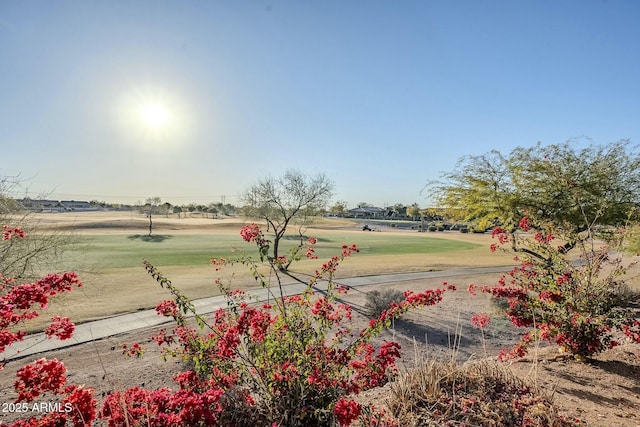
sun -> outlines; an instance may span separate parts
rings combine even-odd
[[[149,103],[144,103],[139,106],[137,111],[139,120],[151,130],[160,130],[168,126],[170,121],[170,113],[168,107],[158,102],[147,102]]]
[[[148,85],[139,85],[122,91],[115,105],[115,117],[118,130],[118,143],[131,147],[147,150],[170,152],[181,149],[189,141],[192,119],[192,112],[182,97],[164,87]]]

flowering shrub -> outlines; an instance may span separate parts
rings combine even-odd
[[[43,309],[47,307],[50,298],[59,293],[71,291],[75,287],[83,286],[75,273],[69,272],[62,274],[50,274],[34,283],[17,284],[14,278],[5,276],[0,271],[0,353],[4,352],[7,347],[16,342],[24,339],[27,333],[19,328],[25,322],[39,316],[38,308]],[[68,318],[62,318],[58,316],[53,316],[51,324],[44,330],[47,336],[64,340],[70,338],[75,327]],[[15,238],[25,239],[25,232],[19,228],[11,228],[4,225],[2,241],[8,241]]]
[[[96,416],[96,401],[93,395],[93,390],[76,385],[67,385],[66,370],[65,365],[57,360],[40,359],[21,368],[17,373],[17,379],[14,384],[14,388],[17,393],[16,403],[23,401],[25,405],[42,395],[57,396],[60,410],[48,413],[38,418],[12,423],[13,427],[32,426],[63,426],[69,423],[74,426],[90,425]],[[50,298],[62,292],[69,292],[75,287],[83,286],[76,274],[68,272],[63,274],[50,274],[34,283],[17,284],[15,280],[0,273],[0,354],[9,346],[24,339],[27,333],[19,328],[25,322],[38,316],[37,308],[43,309],[47,307]],[[68,339],[73,335],[74,327],[69,318],[54,316],[51,323],[44,331],[49,338],[55,337],[62,340]],[[15,238],[24,239],[26,234],[22,229],[3,226],[3,242]]]
[[[350,322],[352,314],[351,306],[338,302],[337,296],[346,293],[347,289],[334,283],[334,274],[339,264],[358,249],[355,245],[343,245],[340,254],[323,263],[301,295],[286,295],[280,279],[282,259],[265,257],[269,243],[256,223],[241,228],[242,239],[257,244],[260,261],[245,257],[237,261],[211,260],[217,270],[229,263],[238,262],[247,265],[260,285],[269,290],[269,302],[255,303],[245,292],[220,285],[227,299],[227,307],[216,311],[211,320],[199,315],[189,300],[147,261],[146,268],[153,277],[173,294],[175,299],[158,304],[156,311],[175,320],[176,326],[170,334],[163,330],[153,339],[164,348],[166,355],[182,358],[194,368],[174,377],[181,390],[160,389],[152,392],[134,388],[109,396],[100,413],[110,426],[131,425],[165,426],[173,423],[184,425],[266,425],[298,426],[363,425],[394,426],[394,422],[382,410],[357,404],[350,396],[365,390],[384,385],[396,371],[395,361],[400,357],[400,344],[386,341],[376,348],[371,342],[391,320],[412,309],[438,303],[446,289],[427,290],[421,293],[406,292],[401,302],[394,302],[362,331],[352,331]],[[316,239],[310,238],[296,251],[315,259],[313,248]],[[185,316],[189,312],[195,315],[198,328],[190,327]],[[262,274],[262,262],[266,262],[270,271]]]
[[[499,355],[502,360],[525,355],[530,344],[539,340],[556,344],[577,358],[581,359],[618,345],[615,332],[622,331],[631,339],[640,342],[640,322],[633,319],[633,313],[626,303],[627,288],[624,282],[624,275],[630,266],[624,263],[622,249],[626,230],[621,229],[603,236],[599,241],[590,229],[582,235],[570,234],[564,235],[559,231],[533,223],[526,217],[520,221],[518,233],[509,233],[500,227],[494,228],[492,236],[498,241],[490,247],[495,250],[509,244],[517,250],[517,259],[521,264],[500,279],[498,285],[491,287],[481,287],[481,291],[507,301],[506,315],[515,326],[528,329],[520,343],[510,350],[505,350]],[[570,258],[568,254],[572,248],[578,248],[580,253],[577,259]],[[475,293],[476,287],[471,285],[468,292]]]

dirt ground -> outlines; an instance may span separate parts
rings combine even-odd
[[[592,427],[640,427],[640,344],[625,342],[621,346],[607,351],[583,364],[560,354],[556,347],[539,348],[528,356],[506,366],[517,376],[525,379],[545,393],[551,395],[563,414],[583,420]],[[403,353],[400,369],[409,369],[429,357],[444,360],[455,359],[461,363],[494,356],[502,349],[518,341],[519,331],[503,319],[494,317],[483,340],[479,330],[471,325],[470,317],[477,312],[496,313],[489,298],[482,296],[472,297],[466,292],[467,284],[495,284],[498,275],[481,276],[457,277],[450,282],[458,287],[458,291],[446,293],[442,303],[405,316],[380,338],[397,341],[402,345]],[[99,400],[108,393],[137,385],[152,389],[163,386],[176,387],[170,378],[183,368],[177,361],[163,361],[157,345],[149,339],[156,329],[147,329],[134,332],[41,355],[10,361],[0,373],[0,405],[13,401],[15,394],[12,389],[16,371],[26,364],[41,357],[56,358],[66,363],[70,383],[82,384],[95,389]],[[442,279],[428,279],[354,289],[345,298],[357,311],[364,306],[366,291],[383,287],[419,291],[440,286]],[[138,342],[148,347],[142,359],[130,358],[122,355],[121,344]],[[368,394],[368,398],[382,405],[388,396],[388,387]],[[368,321],[365,315],[355,313],[354,320],[356,330],[364,326]],[[16,414],[0,412],[0,425],[19,418]]]

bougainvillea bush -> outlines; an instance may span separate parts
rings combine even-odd
[[[397,424],[382,409],[358,403],[351,398],[359,392],[384,385],[394,376],[401,348],[397,342],[384,342],[375,346],[372,340],[396,318],[409,310],[438,303],[447,289],[430,289],[421,293],[405,292],[403,300],[392,304],[362,330],[352,330],[350,306],[340,301],[347,288],[336,285],[334,276],[339,264],[358,249],[355,245],[343,246],[340,253],[322,264],[301,295],[287,295],[281,281],[281,264],[290,262],[285,255],[272,260],[267,255],[269,242],[255,223],[241,228],[242,239],[257,244],[259,258],[255,260],[247,255],[233,262],[216,258],[211,262],[217,270],[232,262],[242,263],[249,268],[260,285],[268,291],[269,299],[258,303],[242,290],[233,290],[218,281],[226,297],[227,306],[206,317],[197,313],[191,301],[150,263],[144,262],[148,271],[174,298],[160,303],[155,307],[159,315],[173,318],[176,326],[170,331],[162,330],[153,338],[164,350],[166,356],[184,359],[185,371],[174,377],[175,387],[152,390],[134,387],[106,395],[99,405],[92,390],[67,383],[66,368],[61,361],[41,359],[20,370],[14,387],[18,396],[15,404],[24,409],[44,398],[59,403],[55,410],[41,416],[15,422],[12,426],[90,426],[96,419],[100,425],[117,426],[331,426],[339,425],[392,426]],[[9,336],[7,325],[35,316],[28,308],[33,304],[46,305],[47,297],[81,284],[73,273],[58,276],[48,276],[40,282],[27,286],[14,286],[4,295],[2,336],[8,344],[24,337],[23,333]],[[46,333],[64,338],[71,337],[73,326],[67,319],[55,318]],[[307,238],[288,255],[293,258],[303,256],[314,259],[315,238]],[[137,343],[123,345],[123,353],[140,358],[146,349]],[[6,239],[20,232],[5,230]]]
[[[172,332],[162,331],[155,339],[169,355],[184,359],[193,368],[175,377],[181,391],[175,392],[166,389],[150,392],[135,388],[109,396],[100,414],[113,426],[126,424],[165,425],[169,422],[184,425],[248,425],[321,426],[360,424],[365,425],[394,425],[380,409],[362,406],[349,398],[359,392],[384,385],[396,371],[395,361],[400,357],[400,344],[387,341],[376,347],[371,342],[391,320],[412,309],[438,303],[446,289],[427,290],[418,294],[406,292],[402,301],[393,303],[362,331],[354,331],[351,327],[352,307],[339,301],[348,288],[335,285],[334,275],[339,264],[358,249],[355,245],[343,245],[340,254],[323,263],[301,295],[287,295],[282,285],[280,265],[290,261],[284,256],[269,260],[266,255],[270,242],[255,223],[241,228],[242,239],[257,244],[260,260],[244,257],[235,261],[247,265],[260,285],[269,291],[269,302],[255,302],[244,291],[231,289],[219,282],[227,300],[227,306],[216,311],[211,319],[198,315],[190,301],[150,263],[146,263],[147,271],[174,295],[174,299],[161,302],[156,308],[159,314],[174,318],[176,325]],[[302,242],[292,256],[301,251],[309,258],[315,258],[313,237]],[[185,313],[195,314],[197,327],[189,327]],[[212,264],[218,269],[231,262],[224,259],[213,259]],[[270,267],[264,273],[264,262]]]
[[[17,393],[16,402],[12,403],[11,412],[38,413],[33,411],[32,402],[36,399],[55,397],[58,406],[44,415],[25,421],[17,421],[13,426],[63,426],[69,423],[75,426],[90,425],[95,417],[96,411],[96,402],[93,390],[77,385],[67,384],[66,369],[63,363],[57,360],[40,359],[18,370],[14,388]],[[41,310],[46,308],[51,298],[58,294],[71,291],[75,287],[83,286],[75,273],[68,272],[61,274],[50,274],[33,283],[18,283],[13,277],[7,277],[0,273],[0,355],[9,346],[24,339],[27,334],[24,328],[26,322],[39,316]],[[63,340],[71,338],[75,325],[66,317],[53,316],[49,325],[44,331],[47,337]],[[9,227],[5,225],[2,229],[1,251],[10,251],[12,239],[25,239],[26,235],[23,229]],[[7,361],[0,360],[0,371]]]
[[[556,228],[542,224],[535,224],[525,217],[520,222],[516,232],[508,232],[500,227],[493,229],[492,237],[498,241],[491,246],[492,250],[502,249],[514,250],[519,265],[502,277],[496,286],[484,286],[478,289],[473,285],[469,285],[469,292],[474,294],[479,290],[507,302],[504,312],[513,324],[526,330],[520,343],[513,348],[502,352],[499,358],[504,359],[523,356],[531,345],[540,341],[557,344],[563,350],[581,360],[619,344],[621,335],[640,343],[640,323],[630,304],[633,294],[626,285],[625,280],[628,271],[638,260],[625,257],[624,250],[625,229],[589,230],[576,234],[563,233]]]
[[[301,238],[300,244],[285,256],[270,258],[268,254],[269,241],[257,224],[249,224],[241,229],[242,239],[257,246],[258,260],[246,255],[234,261],[215,259],[211,262],[217,271],[231,263],[241,263],[249,269],[258,283],[270,295],[267,300],[257,301],[248,294],[217,281],[226,299],[226,306],[207,316],[199,314],[190,300],[149,262],[145,262],[146,270],[174,297],[156,305],[157,314],[174,319],[174,328],[160,331],[153,339],[162,347],[166,357],[175,357],[184,361],[185,370],[174,377],[175,386],[152,390],[136,387],[107,394],[99,404],[92,389],[68,383],[64,366],[61,361],[42,359],[22,368],[15,383],[16,405],[26,408],[42,399],[58,402],[58,410],[17,422],[12,426],[89,426],[93,424],[113,426],[333,426],[398,426],[398,421],[381,408],[361,403],[356,397],[358,393],[384,385],[397,374],[396,362],[400,356],[399,343],[379,341],[378,335],[397,318],[410,310],[437,304],[452,285],[417,293],[406,291],[400,301],[394,301],[362,330],[355,330],[351,321],[352,309],[343,299],[348,289],[335,283],[335,274],[341,262],[359,249],[354,245],[343,245],[339,254],[323,262],[301,294],[287,295],[281,265],[303,256],[315,260],[314,238]],[[508,315],[532,329],[527,335],[542,334],[544,324],[553,325],[559,330],[549,328],[554,337],[564,336],[556,319],[543,317],[544,307],[539,302],[553,300],[543,292],[566,291],[560,270],[577,280],[578,275],[568,268],[580,266],[563,264],[561,255],[553,269],[535,269],[536,263],[525,264],[506,278],[497,287],[480,289],[509,299]],[[34,304],[46,305],[48,297],[81,285],[74,273],[48,276],[37,283],[22,287],[6,279],[2,294],[4,323],[0,329],[0,336],[8,338],[9,329],[30,316]],[[438,388],[430,404],[444,405],[436,420],[455,423],[471,419],[464,414],[470,410],[484,411],[495,396],[472,391],[462,398],[460,384],[471,385],[475,380],[461,369],[462,377],[453,383],[455,398]],[[542,401],[521,386],[497,385],[503,404],[521,407],[522,423],[513,425],[560,425],[529,423],[533,418],[526,405],[539,408]],[[615,303],[602,314],[617,319],[614,325],[634,338],[638,326],[626,312],[618,310],[622,295],[610,294]],[[46,333],[63,338],[71,336],[73,327],[69,319],[54,318]],[[123,353],[140,358],[146,349],[136,343],[123,346]],[[573,312],[584,303],[574,295],[564,303]],[[474,323],[483,330],[490,318],[480,314],[474,317]],[[532,236],[537,243],[549,245],[555,238],[536,234]],[[526,318],[525,302],[538,311]],[[508,241],[499,230],[494,234],[503,244]],[[21,233],[7,230],[4,238],[12,238]],[[14,332],[11,342],[24,337],[24,333]],[[485,378],[476,390],[488,388]],[[489,409],[485,419],[493,419]]]

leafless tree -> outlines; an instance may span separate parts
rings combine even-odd
[[[147,198],[143,207],[143,211],[147,216],[149,220],[149,225],[148,227],[149,231],[148,236],[151,236],[153,228],[152,216],[157,213],[162,205],[162,201],[160,197],[153,197]]]
[[[279,254],[279,244],[286,232],[288,226],[294,222],[298,227],[298,232],[302,236],[312,217],[325,208],[333,194],[333,183],[323,174],[308,176],[297,170],[290,169],[278,178],[269,177],[261,179],[243,194],[242,199],[245,205],[245,215],[266,220],[267,228],[274,233],[272,253],[268,256],[275,260]]]
[[[0,226],[5,225],[12,228],[18,227],[24,230],[26,234],[25,239],[15,238],[7,240],[0,240],[0,273],[5,277],[13,277],[17,283],[22,283],[39,278],[43,272],[59,271],[64,269],[62,264],[64,252],[78,243],[71,229],[54,228],[42,222],[37,215],[25,209],[16,197],[21,185],[21,180],[19,176],[12,177],[0,176]]]

